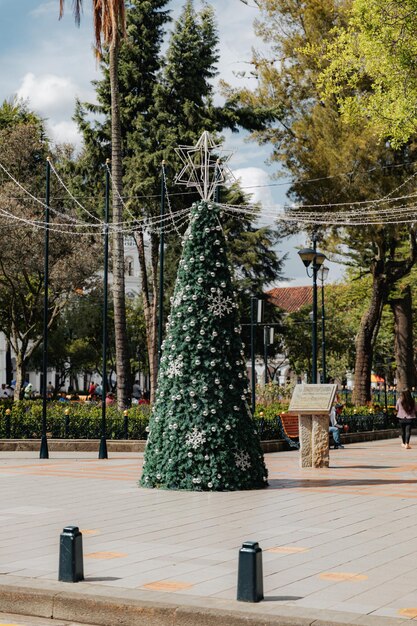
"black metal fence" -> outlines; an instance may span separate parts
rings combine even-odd
[[[96,412],[90,415],[85,412],[81,414],[61,411],[48,414],[47,419],[47,435],[52,438],[75,439],[99,439],[101,435],[101,416]],[[7,439],[24,439],[39,438],[41,434],[41,419],[37,412],[16,412],[9,410],[4,411],[0,418],[0,438]],[[106,425],[106,432],[108,439],[118,440],[123,439],[128,440],[147,439],[148,415],[137,412],[127,413],[113,413],[107,416]],[[361,414],[338,417],[339,424],[348,425],[348,432],[359,432],[398,428],[398,420],[392,415],[381,412],[367,415]],[[257,425],[261,440],[267,440],[282,439],[282,434],[277,417],[271,419],[261,418],[257,419]]]

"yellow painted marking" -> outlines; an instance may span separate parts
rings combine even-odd
[[[93,535],[100,534],[100,530],[96,529],[81,529],[81,531],[80,532],[85,535]]]
[[[399,610],[399,613],[400,615],[408,617],[413,618],[417,617],[417,607],[415,608],[406,608]]]
[[[351,573],[333,572],[324,572],[319,575],[320,578],[324,580],[343,581],[362,581],[368,579],[367,575]]]
[[[104,552],[99,552],[91,553],[86,555],[85,554],[86,558],[102,559],[111,559],[120,558],[128,556],[127,553],[108,552],[102,551]]]
[[[266,552],[277,553],[282,553],[289,554],[306,552],[310,550],[310,548],[303,547],[289,546],[280,546],[271,548],[265,550]]]
[[[142,585],[142,588],[158,591],[179,591],[191,588],[193,587],[193,584],[189,583],[174,581],[157,581]]]

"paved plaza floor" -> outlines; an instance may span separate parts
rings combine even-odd
[[[85,583],[66,586],[72,590],[78,586],[133,591],[149,600],[210,604],[211,600],[229,609],[256,611],[272,615],[286,614],[314,616],[319,609],[342,623],[372,623],[366,616],[375,618],[375,624],[397,624],[417,618],[417,449],[404,450],[397,439],[353,445],[331,452],[331,468],[318,470],[300,470],[298,453],[293,451],[266,455],[271,487],[262,491],[211,493],[161,491],[137,488],[143,457],[139,454],[112,453],[108,460],[98,460],[93,453],[50,453],[50,460],[40,460],[36,452],[0,452],[0,583],[11,579],[41,582],[57,581],[59,535],[65,525],[78,525],[83,535]],[[238,550],[245,540],[257,540],[263,550],[264,588],[265,600],[256,606],[235,602]]]

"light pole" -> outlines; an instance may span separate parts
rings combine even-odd
[[[263,300],[259,299],[252,295],[251,300],[251,319],[250,326],[251,334],[250,332],[251,342],[251,397],[252,413],[254,416],[255,410],[256,398],[255,379],[256,375],[255,366],[255,336],[257,324],[262,322],[263,318]]]
[[[328,276],[329,272],[329,268],[323,265],[322,265],[318,271],[318,275],[321,282],[321,302],[322,314],[321,318],[322,324],[322,382],[324,385],[327,381],[326,362],[326,354],[325,331],[325,308],[324,287],[324,283]]]
[[[109,206],[110,180],[109,159],[106,163],[105,211],[104,212],[104,260],[103,283],[103,309],[102,318],[103,328],[102,351],[102,387],[101,410],[102,415],[101,424],[101,436],[99,448],[99,459],[108,459],[106,435],[106,403],[107,381],[107,353],[108,331],[108,267],[109,245]]]
[[[47,376],[48,354],[48,314],[49,264],[49,225],[50,213],[49,209],[50,201],[50,161],[48,156],[46,166],[46,186],[45,209],[44,259],[44,294],[43,327],[43,344],[42,348],[43,360],[43,365],[42,370],[43,374],[42,391],[42,427],[40,451],[40,459],[49,459],[49,454],[46,431],[47,426],[46,422],[47,414]]]
[[[264,361],[265,369],[264,382],[266,386],[268,382],[268,363],[267,365],[268,357],[268,346],[273,344],[274,340],[274,328],[268,325],[264,325]]]
[[[164,234],[165,199],[165,162],[163,159],[161,166],[161,190],[160,213],[161,224],[160,241],[159,275],[159,302],[158,333],[158,368],[161,356],[161,349],[163,333],[163,309],[164,287],[164,251],[165,247]]]
[[[317,250],[317,238],[314,234],[312,240],[313,248],[301,249],[298,253],[306,269],[307,275],[313,278],[313,309],[312,332],[312,383],[317,385],[317,273],[320,267],[323,263],[327,256]],[[309,273],[308,269],[311,264],[312,270],[312,274]]]

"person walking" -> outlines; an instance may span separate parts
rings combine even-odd
[[[416,408],[415,401],[409,389],[406,389],[401,392],[396,404],[397,417],[401,426],[402,443],[401,446],[407,449],[411,449],[410,443],[411,431],[413,425],[416,418]]]

